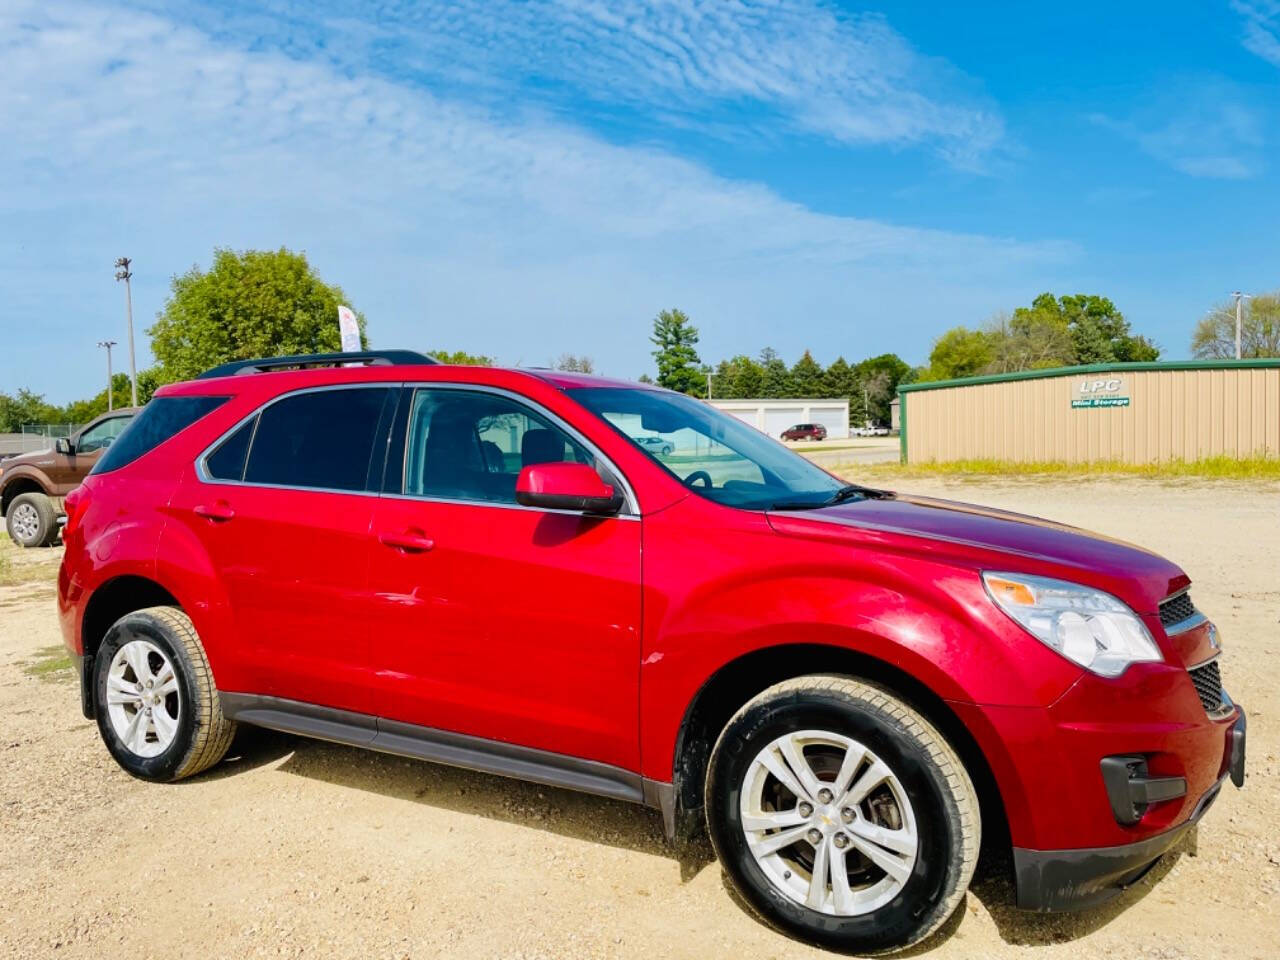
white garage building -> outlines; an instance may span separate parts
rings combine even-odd
[[[847,399],[735,399],[729,400],[713,399],[707,402],[777,439],[783,431],[795,425],[805,423],[818,423],[826,427],[828,439],[847,438],[849,434],[849,405]]]

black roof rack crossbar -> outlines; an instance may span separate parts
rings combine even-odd
[[[332,366],[363,362],[370,365],[418,365],[439,363],[433,358],[415,351],[403,350],[382,350],[355,352],[298,355],[232,361],[212,368],[198,375],[195,379],[200,379],[266,372],[283,368],[300,368],[322,366]]]

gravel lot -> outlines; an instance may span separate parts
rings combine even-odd
[[[55,550],[16,552],[5,538],[0,549],[0,921],[0,957],[502,957],[785,958],[821,955],[764,928],[733,901],[705,845],[677,852],[664,845],[658,815],[629,805],[263,732],[243,730],[227,761],[210,773],[181,785],[151,787],[118,770],[78,708],[75,680],[58,663],[59,635],[53,608]],[[1194,579],[1196,602],[1218,622],[1225,640],[1223,671],[1229,690],[1250,712],[1249,780],[1241,793],[1229,787],[1191,840],[1111,907],[1065,918],[1032,916],[1011,909],[1009,885],[996,874],[979,881],[952,923],[915,953],[938,957],[1090,957],[1241,958],[1280,956],[1280,664],[1274,649],[1280,626],[1280,487],[1100,478],[1064,481],[981,482],[903,481],[902,488],[1040,514],[1152,546],[1178,560]]]

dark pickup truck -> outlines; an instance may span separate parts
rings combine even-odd
[[[99,416],[68,438],[58,438],[53,449],[38,450],[0,461],[0,514],[4,515],[7,531],[14,542],[24,547],[48,546],[58,539],[63,496],[82,482],[101,454],[125,428],[137,412],[137,408],[122,408]]]

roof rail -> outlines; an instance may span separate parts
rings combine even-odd
[[[418,365],[439,363],[433,358],[415,351],[403,350],[371,351],[296,355],[233,361],[211,368],[198,375],[195,379],[204,379],[227,376],[260,373],[285,368],[300,368],[323,366],[334,366],[361,363],[378,366],[387,365]]]

